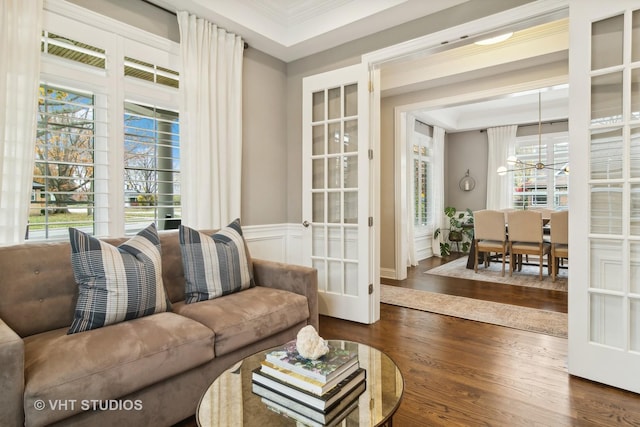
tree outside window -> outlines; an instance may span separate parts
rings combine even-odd
[[[32,199],[29,224],[29,232],[46,238],[56,229],[65,229],[70,226],[84,227],[93,232],[94,183],[94,95],[41,85],[38,103],[37,130],[34,170],[34,191],[40,195]]]

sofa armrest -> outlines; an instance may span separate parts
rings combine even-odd
[[[0,420],[7,425],[24,425],[24,419],[24,341],[0,318],[0,367],[1,365],[0,374]]]
[[[253,259],[254,278],[257,286],[261,286],[286,290],[307,297],[310,315],[308,323],[312,325],[319,331],[318,298],[317,270],[314,268],[296,265],[263,260]]]

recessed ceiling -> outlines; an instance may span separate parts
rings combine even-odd
[[[203,18],[241,36],[249,45],[284,61],[288,62],[335,47],[344,43],[423,17],[468,1],[462,0],[272,0],[150,0],[150,2],[173,12],[184,10]]]
[[[429,111],[415,111],[414,113],[418,118],[426,123],[444,128],[449,133],[483,129],[490,127],[518,124],[535,124],[540,120],[544,122],[567,120],[569,110],[568,85],[554,86],[523,92],[458,106],[441,108]],[[538,93],[540,93],[540,105],[539,102]]]

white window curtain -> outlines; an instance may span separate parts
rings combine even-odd
[[[25,237],[33,182],[34,156],[36,132],[36,115],[38,96],[40,65],[40,42],[42,27],[43,0],[1,0],[0,5],[0,51],[2,55],[0,62],[0,156],[0,236],[0,244],[6,245],[24,242]]]
[[[205,20],[181,11],[178,16],[181,39],[182,70],[180,77],[180,89],[181,93],[180,116],[182,216],[183,223],[198,229],[221,228],[240,216],[242,147],[242,73],[244,41],[240,37],[228,32]]]
[[[434,229],[440,227],[442,229],[448,225],[445,223],[444,208],[444,148],[445,130],[434,125],[433,130],[433,188],[434,188],[432,200],[433,217]],[[441,232],[438,238],[434,238],[432,242],[432,250],[435,256],[441,256],[440,243],[443,239],[443,235],[446,234]]]
[[[499,175],[496,170],[501,166],[507,166],[507,158],[515,154],[515,149],[517,125],[511,125],[509,126],[496,127],[487,129],[488,141],[487,193],[486,208],[496,210],[510,208],[512,205],[512,183],[510,174]]]

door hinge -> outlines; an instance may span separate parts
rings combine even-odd
[[[368,88],[370,93],[374,91],[374,87],[373,82],[372,80],[369,80],[369,83]]]
[[[373,225],[373,217],[370,216],[368,219],[368,223],[369,227],[372,227]]]
[[[368,289],[368,291],[369,295],[373,294],[373,284],[369,284]]]
[[[371,161],[373,158],[373,149],[369,149],[368,152],[368,157]]]

